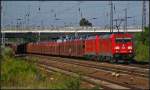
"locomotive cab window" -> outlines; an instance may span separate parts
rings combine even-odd
[[[132,42],[132,39],[130,38],[117,38],[115,39],[116,43],[123,43]]]

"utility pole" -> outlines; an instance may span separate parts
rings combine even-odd
[[[119,18],[117,19],[112,20],[116,22],[116,25],[115,25],[119,33],[119,27],[118,22],[120,19]]]
[[[119,18],[118,16],[118,19],[116,19],[112,20],[116,22],[116,26],[115,24],[117,30],[118,30],[119,33],[120,26],[122,22],[123,20],[124,22],[124,18]],[[117,22],[120,21],[119,23]]]
[[[111,6],[110,11],[110,32],[113,32],[113,4],[111,0],[110,3]]]
[[[41,33],[39,31],[38,34],[38,40],[40,43],[41,39],[40,36],[41,38]]]
[[[142,33],[144,30],[145,25],[146,27],[146,2],[147,1],[143,0],[142,11]]]
[[[147,1],[143,0],[142,11],[142,31],[141,36],[142,34],[142,39],[144,38],[143,34],[144,30],[144,28],[146,25],[146,2]],[[144,40],[142,40],[142,42],[144,45]]]
[[[134,17],[128,17],[127,12],[127,8],[125,8],[124,11],[125,11],[124,22],[124,32],[127,32],[128,23],[127,25],[128,22],[128,18],[129,19]]]
[[[26,10],[28,9],[25,9],[25,13],[24,20],[24,27],[26,30],[27,24],[27,20],[26,15],[27,17],[27,11]]]
[[[41,34],[42,33],[38,32],[38,40],[40,43],[41,39]],[[39,0],[39,8],[38,6],[39,15],[41,15],[41,11],[40,2]],[[39,26],[42,31],[43,23],[43,22],[41,18],[40,17],[41,21],[40,19],[41,22],[41,26],[40,24]]]
[[[80,18],[81,20],[83,17],[82,12],[80,8],[77,10],[79,10]]]
[[[124,28],[124,32],[127,32],[127,8],[125,8],[125,19]]]
[[[41,20],[41,25],[42,31],[44,29],[43,20]]]
[[[28,7],[29,12],[28,10],[27,17],[27,26],[29,30],[29,22],[30,10],[30,4]]]

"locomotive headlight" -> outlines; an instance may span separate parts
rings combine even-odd
[[[120,51],[116,50],[116,54],[117,53]]]
[[[128,49],[132,49],[132,46],[128,46]]]
[[[118,46],[116,46],[115,49],[120,49],[120,47]]]

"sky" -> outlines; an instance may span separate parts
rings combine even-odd
[[[7,26],[12,26],[17,25],[17,22],[20,23],[25,26],[36,26],[34,27],[41,26],[48,27],[55,26],[59,27],[67,25],[72,26],[79,26],[79,21],[81,18],[81,11],[83,16],[83,17],[87,19],[96,27],[103,27],[107,25],[109,25],[110,19],[110,2],[108,1],[2,1],[2,11],[1,16],[2,22],[1,20],[2,27]],[[114,19],[119,18],[123,18],[125,17],[125,13],[124,9],[127,8],[127,16],[129,17],[133,17],[128,19],[128,26],[140,26],[142,22],[142,1],[113,1],[114,9],[113,7],[114,13]],[[149,22],[149,3],[150,2],[146,1],[146,9],[147,9],[146,13],[147,25]],[[79,13],[79,9],[80,7],[80,11]],[[97,19],[92,19],[95,18]],[[57,21],[56,19],[57,17]]]

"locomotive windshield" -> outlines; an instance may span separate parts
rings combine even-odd
[[[123,43],[132,42],[132,39],[130,38],[116,38],[116,43]]]

